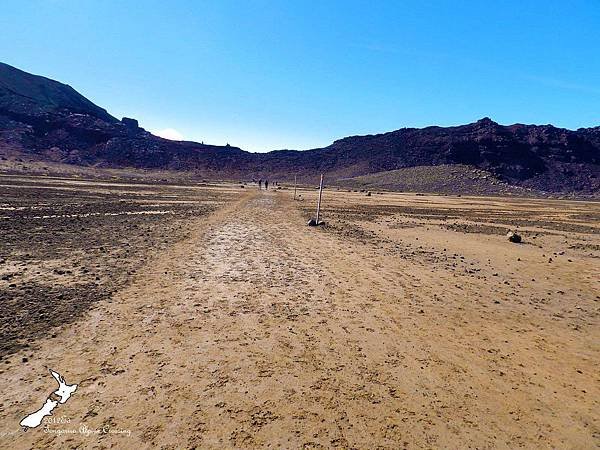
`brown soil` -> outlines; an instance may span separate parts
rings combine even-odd
[[[316,192],[303,191],[303,201],[293,202],[289,190],[264,193],[254,189],[198,188],[195,195],[214,194],[214,211],[180,216],[175,237],[134,268],[105,300],[92,302],[89,310],[37,340],[30,336],[30,347],[5,356],[0,373],[0,447],[21,448],[511,448],[591,448],[600,445],[600,345],[600,270],[597,263],[600,225],[582,214],[598,217],[600,204],[589,202],[425,196],[392,194],[376,195],[325,191],[324,228],[305,227]],[[69,382],[81,383],[75,395],[55,413],[71,422],[21,432],[16,425],[23,416],[39,408],[55,383],[44,367],[59,371]],[[506,222],[518,225],[525,242],[520,245],[507,242],[503,229]],[[77,429],[84,424],[91,429],[128,430],[132,433],[57,434],[58,430]],[[124,238],[133,232],[130,226],[109,221],[105,232]],[[119,276],[109,260],[97,259],[108,280]],[[6,252],[4,265],[15,265],[19,257],[18,244]],[[65,241],[64,258],[78,245],[74,239]],[[467,224],[468,232],[447,224]],[[143,223],[155,233],[160,224]]]
[[[128,282],[133,272],[143,266],[153,253],[159,252],[189,234],[184,226],[190,219],[208,214],[227,199],[228,195],[221,190],[217,194],[213,191],[192,186],[175,186],[129,185],[56,179],[5,176],[0,178],[0,282],[0,301],[4,307],[0,310],[0,358],[23,348],[29,348],[32,337],[52,335],[51,327],[78,319],[95,302],[108,299]]]

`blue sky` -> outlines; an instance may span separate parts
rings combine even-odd
[[[335,139],[350,135],[383,132],[405,127],[469,123],[487,115],[501,123],[548,123],[569,128],[600,126],[600,0],[579,1],[317,1],[217,0],[211,1],[3,0],[0,16],[0,60],[16,67],[65,82],[117,117],[132,116],[150,131],[173,129],[187,139],[217,144],[229,143],[255,152],[285,148],[304,149],[328,145]]]

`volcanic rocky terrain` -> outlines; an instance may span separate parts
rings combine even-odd
[[[547,125],[501,125],[487,118],[466,125],[450,127],[405,128],[383,134],[346,137],[326,147],[302,151],[284,150],[253,154],[232,146],[216,146],[184,141],[171,141],[155,136],[141,128],[135,118],[118,120],[67,85],[0,63],[0,168],[5,172],[19,168],[23,171],[40,163],[47,171],[54,163],[98,169],[111,168],[129,168],[191,172],[203,178],[249,180],[264,177],[280,180],[291,180],[295,174],[301,181],[314,182],[320,172],[325,172],[330,183],[434,192],[468,192],[471,188],[476,193],[545,193],[596,196],[600,191],[600,127],[570,130]],[[459,180],[476,179],[475,183],[448,183],[448,172],[458,174]]]

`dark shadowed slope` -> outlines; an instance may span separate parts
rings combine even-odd
[[[238,166],[237,157],[248,154],[237,148],[213,146],[189,142],[174,142],[157,137],[139,127],[136,120],[125,118],[120,121],[110,115],[103,109],[92,103],[69,86],[40,76],[32,75],[5,64],[0,64],[0,154],[8,156],[25,156],[33,159],[79,165],[106,167],[130,167],[183,170],[188,169],[203,169],[207,175],[219,175]]]
[[[68,110],[74,113],[88,114],[108,122],[118,122],[107,111],[97,106],[69,86],[47,78],[27,73],[4,63],[0,63],[0,108],[6,113],[12,113],[16,115],[33,116],[37,115],[41,116],[51,113],[57,113],[63,110]]]
[[[404,182],[391,179],[399,168],[461,165],[488,172],[499,183],[529,188],[538,191],[561,193],[596,194],[600,191],[600,127],[572,131],[548,125],[500,125],[488,118],[466,125],[451,127],[406,128],[382,134],[349,137],[336,141],[328,147],[304,151],[285,150],[254,154],[235,147],[205,145],[192,142],[174,142],[157,137],[139,127],[133,118],[119,121],[66,85],[21,71],[5,64],[0,64],[0,157],[11,158],[24,156],[29,159],[99,167],[128,167],[193,171],[204,177],[249,179],[261,177],[289,180],[296,174],[303,181],[315,181],[319,172],[326,172],[329,182],[388,171],[385,179],[388,186],[405,186]],[[429,176],[444,177],[446,171],[428,171]]]
[[[351,177],[417,166],[431,166],[461,164],[488,171],[501,181],[545,191],[558,192],[565,191],[592,192],[598,191],[600,182],[600,128],[584,129],[573,131],[546,125],[541,126],[516,124],[509,126],[500,125],[485,117],[475,123],[453,127],[431,127],[420,129],[408,128],[377,135],[347,137],[337,141],[327,148],[314,151],[315,160],[322,159],[329,169],[346,177]]]

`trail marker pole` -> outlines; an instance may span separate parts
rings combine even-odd
[[[294,200],[296,200],[296,195],[297,179],[297,175],[295,175],[294,188]]]
[[[320,209],[322,195],[323,185],[323,174],[321,174],[320,180],[319,193],[317,206],[316,219],[316,224],[319,225]]]

